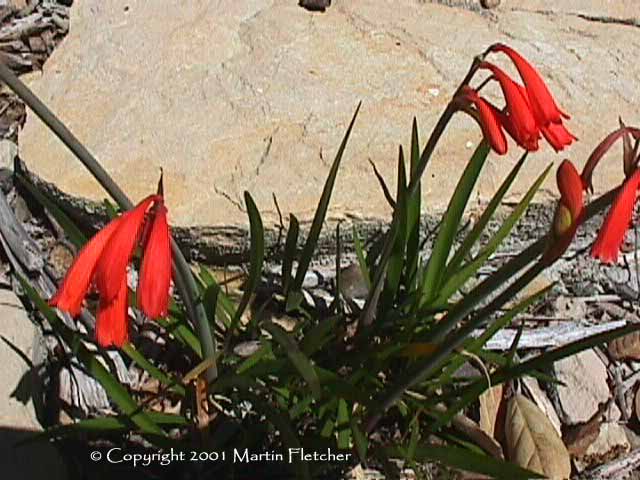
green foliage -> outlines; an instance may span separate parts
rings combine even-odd
[[[87,347],[88,340],[66,326],[26,280],[20,279],[27,296],[79,361],[103,386],[117,408],[118,416],[89,418],[71,426],[53,428],[41,437],[54,438],[88,434],[130,435],[135,430],[157,446],[166,445],[168,430],[178,428],[181,445],[191,444],[199,418],[194,385],[212,362],[217,364],[219,376],[209,386],[209,406],[216,409],[208,440],[204,434],[203,448],[266,450],[303,448],[310,452],[327,450],[358,455],[359,460],[390,469],[390,458],[401,458],[410,465],[430,461],[501,478],[532,478],[536,475],[486,454],[451,423],[455,416],[473,404],[487,387],[526,375],[544,376],[544,369],[554,361],[637,329],[634,325],[585,340],[518,362],[517,345],[505,353],[488,352],[484,347],[491,337],[544,297],[549,288],[525,297],[522,293],[549,264],[540,260],[547,238],[538,241],[503,264],[481,282],[473,283],[478,271],[490,261],[527,210],[552,167],[548,165],[513,209],[504,215],[499,208],[522,169],[526,154],[517,162],[467,234],[460,235],[469,202],[490,150],[482,140],[464,169],[433,239],[421,230],[423,175],[452,112],[449,106],[422,150],[416,120],[412,124],[410,149],[398,148],[395,198],[378,171],[373,168],[393,212],[389,225],[378,242],[368,245],[353,227],[353,249],[368,293],[362,310],[346,308],[340,297],[342,279],[340,261],[345,248],[338,231],[335,297],[326,308],[307,302],[302,284],[317,247],[343,156],[359,109],[358,105],[335,156],[304,243],[298,218],[291,214],[282,256],[282,276],[274,282],[264,274],[265,252],[264,229],[261,216],[249,192],[244,192],[250,227],[249,271],[236,302],[205,265],[197,268],[197,298],[193,299],[206,313],[208,323],[225,345],[215,358],[202,359],[202,346],[183,303],[173,300],[168,317],[159,320],[164,341],[186,365],[175,372],[128,344],[122,352],[182,402],[186,414],[165,416],[152,412],[122,386],[98,359],[104,353]],[[22,179],[24,186],[48,210],[78,247],[86,241],[83,232],[42,193]],[[289,467],[296,478],[321,477],[328,466],[306,462],[296,457]],[[465,379],[455,376],[472,355],[484,363],[489,378]],[[586,215],[594,215],[605,203],[596,201]],[[430,444],[432,434],[440,438],[442,444]],[[107,204],[111,216],[118,213]]]

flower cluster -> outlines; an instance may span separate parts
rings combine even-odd
[[[485,137],[494,151],[500,155],[507,153],[507,143],[504,131],[508,133],[518,145],[528,151],[536,151],[539,147],[539,140],[543,136],[555,151],[560,151],[577,139],[563,124],[563,119],[571,118],[559,108],[540,75],[532,65],[513,49],[503,44],[494,44],[487,52],[501,52],[507,55],[516,67],[524,85],[515,81],[506,73],[494,64],[484,61],[479,64],[479,68],[491,72],[490,79],[498,82],[504,95],[505,103],[504,109],[500,109],[479,95],[478,91],[468,86],[461,89],[461,96],[467,103],[475,106],[476,117],[481,126]]]
[[[138,287],[138,305],[149,318],[165,317],[168,309],[172,262],[169,227],[167,220],[167,210],[161,195],[151,195],[140,202],[136,207],[110,222],[86,244],[68,271],[59,289],[49,302],[53,306],[74,316],[80,315],[84,297],[94,285],[99,297],[96,331],[97,342],[104,347],[112,345],[120,347],[128,341],[128,324],[127,317],[128,301],[127,268],[138,246],[142,246],[143,256]]]
[[[556,210],[553,228],[553,242],[546,254],[547,259],[556,258],[566,250],[583,218],[583,191],[592,190],[592,178],[594,169],[606,153],[620,137],[624,140],[623,166],[626,178],[622,184],[591,249],[591,256],[605,263],[616,263],[626,233],[631,223],[638,190],[640,189],[640,176],[638,147],[640,143],[640,129],[623,126],[608,135],[594,150],[587,161],[580,176],[571,162],[566,159],[560,166],[557,173],[558,187],[561,197]],[[636,140],[635,147],[631,147],[632,139]]]

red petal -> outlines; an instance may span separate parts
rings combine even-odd
[[[558,168],[556,177],[559,190],[561,195],[561,203],[566,206],[571,214],[573,223],[580,217],[583,207],[583,187],[581,179],[574,165],[568,160],[564,160]]]
[[[640,184],[640,170],[636,170],[634,174],[624,182],[618,195],[605,220],[591,251],[591,255],[606,263],[615,263],[626,233],[630,225],[636,198],[636,193]]]
[[[164,205],[159,205],[155,214],[148,240],[145,247],[138,288],[139,306],[148,317],[155,318],[166,316],[168,309],[172,262],[169,227],[167,221],[167,210]]]
[[[133,209],[123,214],[120,218],[119,224],[106,245],[97,265],[96,272],[96,285],[101,296],[107,301],[113,300],[119,292],[121,279],[126,275],[126,268],[134,252],[145,219],[145,215],[149,207],[158,197],[153,195],[144,199]]]
[[[624,128],[620,128],[612,132],[608,135],[597,145],[588,158],[581,175],[585,189],[593,191],[592,181],[593,171],[599,162],[617,140],[626,132],[634,133],[632,128],[625,127]]]
[[[537,123],[529,106],[529,102],[521,92],[521,88],[504,72],[496,66],[483,61],[480,67],[490,70],[500,85],[505,97],[507,111],[515,129],[514,134],[514,138],[519,145],[530,151],[534,151],[538,149],[539,128]]]
[[[549,142],[556,152],[563,150],[567,146],[571,144],[576,138],[566,129],[562,123],[551,123],[546,126],[542,126],[541,130],[546,140]]]
[[[473,102],[476,106],[479,114],[481,127],[484,135],[494,151],[500,155],[507,154],[507,142],[496,108],[487,101],[479,96],[475,90],[468,88],[465,91],[465,95],[469,101]]]
[[[106,347],[113,345],[119,348],[128,341],[128,320],[127,309],[128,305],[127,298],[128,291],[126,274],[118,280],[118,290],[116,296],[109,302],[101,296],[96,325],[96,335],[97,341],[101,346]]]
[[[91,284],[91,282],[98,260],[111,236],[118,226],[121,219],[119,218],[113,220],[95,235],[83,248],[68,271],[60,287],[55,295],[49,300],[49,304],[69,313],[73,316],[79,315],[81,310],[83,300]]]
[[[570,117],[560,110],[541,76],[535,68],[517,52],[511,48],[503,44],[496,44],[490,50],[497,51],[505,53],[512,61],[516,67],[525,85],[533,113],[539,125],[545,125],[549,123],[559,123],[562,117],[568,118]]]

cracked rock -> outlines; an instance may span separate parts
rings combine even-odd
[[[610,392],[607,382],[607,369],[593,349],[591,349],[561,360],[555,363],[553,368],[556,378],[565,385],[554,386],[558,414],[563,424],[572,425],[587,422],[598,410],[599,405],[609,400]]]

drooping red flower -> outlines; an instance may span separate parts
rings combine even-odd
[[[149,234],[144,249],[142,281],[139,286],[143,310],[149,317],[156,318],[166,314],[171,274],[170,234],[167,219],[167,211],[161,195],[151,195],[143,200],[133,209],[113,220],[87,243],[67,273],[58,291],[50,301],[52,305],[75,316],[80,313],[83,300],[94,282],[99,296],[99,304],[96,327],[96,337],[99,344],[106,347],[112,345],[120,347],[128,340],[128,327],[127,310],[128,306],[127,267],[140,241],[141,232],[149,225]]]
[[[607,216],[591,250],[591,255],[605,263],[615,263],[618,259],[618,255],[626,233],[631,223],[634,208],[637,196],[637,191],[640,186],[640,170],[636,170],[623,184]]]
[[[125,274],[120,280],[120,284],[116,296],[109,302],[101,295],[96,322],[96,338],[98,343],[104,347],[112,346],[120,347],[127,342],[129,337],[128,330],[128,297],[127,278]]]
[[[490,102],[479,96],[477,92],[469,87],[463,89],[464,97],[475,105],[479,115],[478,119],[484,135],[493,150],[500,155],[507,154],[507,144],[506,137],[501,124],[499,116],[499,111]]]
[[[105,246],[118,225],[121,217],[113,220],[93,237],[83,248],[69,269],[60,287],[54,296],[49,300],[49,304],[69,313],[74,317],[80,314],[83,300],[90,288],[96,266]]]
[[[578,227],[582,222],[584,210],[584,197],[583,184],[581,178],[574,165],[568,160],[564,160],[560,165],[557,171],[556,176],[557,183],[560,194],[560,199],[557,205],[553,221],[552,238],[552,242],[545,253],[544,258],[548,261],[557,259],[564,253],[572,241]]]
[[[547,125],[551,123],[560,124],[563,116],[567,120],[571,117],[559,108],[541,76],[535,68],[517,52],[510,47],[500,43],[491,46],[489,50],[495,52],[503,52],[511,59],[519,73],[525,85],[532,110],[537,122],[539,126]]]
[[[120,291],[122,277],[126,276],[127,266],[130,262],[141,233],[147,211],[153,202],[157,200],[158,196],[152,195],[143,200],[133,209],[123,214],[116,228],[103,251],[96,267],[95,279],[97,288],[101,296],[107,301],[113,300]]]
[[[155,212],[148,238],[144,249],[144,253],[138,289],[139,306],[148,317],[155,318],[166,316],[168,310],[172,263],[170,239],[170,232],[167,220],[167,208],[161,203],[157,203]]]
[[[538,141],[540,137],[540,130],[531,110],[528,99],[522,93],[522,87],[515,82],[503,71],[498,67],[487,62],[482,62],[478,68],[490,70],[500,85],[505,98],[507,115],[506,119],[511,123],[511,130],[504,125],[508,132],[521,147],[529,151],[536,151],[538,148]]]

